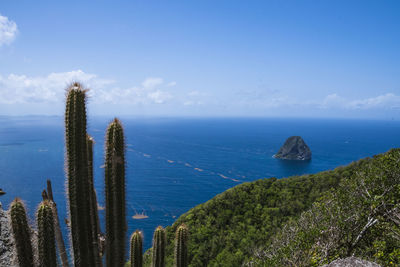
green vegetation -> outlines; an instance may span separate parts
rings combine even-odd
[[[270,178],[242,184],[223,192],[207,202],[199,205],[184,214],[171,226],[166,228],[167,235],[166,260],[167,266],[172,266],[174,262],[174,247],[173,242],[177,228],[183,223],[190,228],[190,243],[188,247],[188,256],[189,266],[239,266],[245,261],[250,259],[255,249],[266,246],[282,226],[291,219],[298,218],[302,212],[311,208],[313,203],[325,193],[333,188],[337,188],[342,178],[349,177],[366,167],[371,160],[367,158],[351,164],[345,167],[339,167],[332,171],[327,171],[311,175],[298,176],[282,179]]]
[[[277,235],[272,238],[272,242],[264,248],[257,251],[249,265],[280,266],[320,266],[336,259],[348,257],[353,255],[379,263],[385,266],[400,266],[400,149],[394,149],[386,153],[377,156],[366,166],[347,178],[342,180],[338,187],[334,190],[329,190],[323,197],[313,204],[312,208],[302,214],[298,219],[289,221]]]
[[[126,232],[125,205],[125,153],[124,136],[122,124],[118,119],[114,119],[114,121],[109,124],[106,136],[105,169],[106,217],[106,231],[107,235],[106,248],[106,262],[109,267],[114,266],[118,267],[124,265],[125,261],[125,236]]]
[[[39,266],[44,267],[53,267],[57,265],[56,252],[55,241],[54,224],[54,220],[51,205],[48,201],[43,201],[39,206],[37,212],[38,236],[38,252]]]
[[[11,226],[15,242],[18,262],[21,267],[34,267],[33,257],[33,253],[31,239],[31,230],[29,226],[24,205],[20,199],[17,198],[11,203],[10,210]]]

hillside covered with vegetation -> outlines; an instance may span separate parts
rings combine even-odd
[[[248,266],[320,266],[336,259],[354,256],[376,262],[384,266],[400,266],[400,260],[400,150],[396,149],[375,157],[368,165],[358,170],[355,174],[343,179],[335,190],[330,190],[314,203],[310,209],[302,213],[298,219],[292,219],[273,237],[268,245],[255,251],[252,260],[248,262]]]
[[[251,266],[308,266],[310,262],[321,263],[329,259],[333,259],[353,253],[357,255],[361,248],[371,250],[364,255],[372,257],[376,251],[381,255],[374,258],[383,258],[390,254],[393,261],[398,251],[393,249],[393,245],[399,244],[399,240],[394,237],[386,240],[364,241],[367,232],[356,242],[357,236],[356,231],[361,229],[354,226],[344,227],[340,237],[346,236],[345,231],[354,231],[346,242],[338,244],[328,252],[315,246],[315,242],[321,243],[317,236],[324,229],[314,227],[304,222],[304,217],[313,218],[318,209],[322,209],[320,205],[329,205],[336,196],[340,196],[336,202],[351,205],[352,209],[341,210],[340,205],[336,205],[337,209],[331,214],[328,206],[321,211],[319,217],[325,216],[324,212],[329,214],[331,221],[323,220],[325,228],[330,225],[337,226],[333,222],[336,217],[342,218],[336,223],[346,225],[347,217],[357,208],[362,215],[354,212],[354,221],[362,221],[361,217],[368,221],[368,211],[372,208],[356,206],[366,201],[370,204],[372,200],[361,200],[356,204],[360,195],[355,193],[357,181],[362,184],[368,184],[371,194],[382,194],[387,186],[393,189],[388,201],[397,207],[399,198],[395,199],[399,191],[399,150],[391,150],[385,154],[360,160],[344,167],[311,175],[296,176],[282,179],[270,178],[242,184],[223,192],[207,202],[197,206],[181,216],[173,225],[167,228],[167,250],[165,255],[173,255],[173,242],[177,227],[183,223],[187,225],[190,231],[189,254],[189,266],[241,266],[244,262]],[[299,256],[307,259],[293,264],[279,260],[283,257],[297,255],[302,251],[306,256],[312,253],[313,257]],[[172,266],[174,259],[170,256],[167,259],[167,266]],[[350,249],[343,247],[350,242],[355,245]],[[388,183],[379,177],[392,177]],[[391,229],[386,227],[386,236],[390,236]],[[288,228],[295,232],[291,237]],[[374,230],[377,236],[380,230]],[[325,238],[327,244],[330,238]],[[380,248],[374,250],[374,246]],[[304,226],[305,230],[299,229]]]

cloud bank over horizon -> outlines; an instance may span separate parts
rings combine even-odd
[[[118,113],[118,107],[124,106],[133,110],[135,106],[141,107],[155,105],[162,106],[173,106],[177,108],[198,105],[205,109],[210,108],[214,111],[220,104],[226,112],[222,115],[228,115],[238,107],[262,111],[268,117],[268,111],[284,109],[312,110],[324,113],[325,110],[338,111],[377,110],[383,111],[388,110],[400,110],[400,96],[390,92],[365,98],[351,99],[332,93],[321,99],[299,99],[280,94],[278,90],[271,93],[269,89],[265,96],[261,89],[254,91],[247,92],[245,97],[241,94],[224,95],[204,93],[197,91],[187,91],[183,94],[175,91],[176,81],[166,82],[160,77],[147,77],[139,84],[124,88],[119,86],[117,81],[100,77],[95,74],[85,72],[80,69],[67,72],[51,73],[44,76],[32,76],[12,74],[5,76],[0,75],[0,104],[16,107],[22,105],[63,106],[66,89],[71,82],[76,81],[80,82],[89,90],[88,95],[90,104],[98,107],[106,105]],[[35,108],[25,110],[25,115],[39,114]],[[48,113],[54,115],[61,115],[60,108]],[[166,113],[156,113],[151,115],[169,115],[168,107]],[[184,115],[200,116],[203,114],[189,113]],[[243,115],[234,112],[229,115]],[[142,115],[134,112],[130,115]],[[250,112],[250,116],[259,115]]]

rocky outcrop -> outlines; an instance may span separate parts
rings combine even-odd
[[[321,266],[323,267],[380,267],[380,265],[376,264],[377,263],[367,261],[354,257],[348,257],[350,258],[340,259],[336,260],[326,265]]]
[[[0,202],[0,266],[18,266],[13,262],[15,261],[14,252],[14,247],[12,235],[9,223],[9,220],[7,212],[2,209],[2,206]]]
[[[277,154],[274,155],[275,159],[276,158],[291,160],[310,160],[312,154],[310,149],[304,141],[300,136],[292,136],[288,138],[284,144],[280,149]]]

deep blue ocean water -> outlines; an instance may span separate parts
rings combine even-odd
[[[127,148],[127,210],[128,234],[132,233],[135,229],[140,229],[144,232],[145,248],[150,248],[153,230],[159,225],[167,226],[172,224],[176,218],[193,207],[238,184],[262,178],[274,177],[278,178],[327,170],[400,146],[400,121],[388,121],[301,119],[163,119],[149,118],[145,119],[121,118],[125,128]],[[27,205],[32,225],[36,207],[41,200],[41,194],[48,178],[52,180],[54,196],[59,210],[60,219],[65,235],[66,202],[65,193],[63,117],[0,117],[0,187],[8,193],[0,197],[3,206],[8,208],[10,202],[17,196],[23,199]],[[100,205],[104,207],[103,151],[105,128],[112,118],[95,117],[88,120],[88,131],[96,140],[94,156],[95,185]],[[272,157],[288,137],[294,135],[301,135],[312,150],[313,158],[310,162],[290,162],[276,159]],[[142,213],[146,214],[148,219],[136,220],[131,216]],[[99,211],[101,217],[104,230],[104,211]]]

